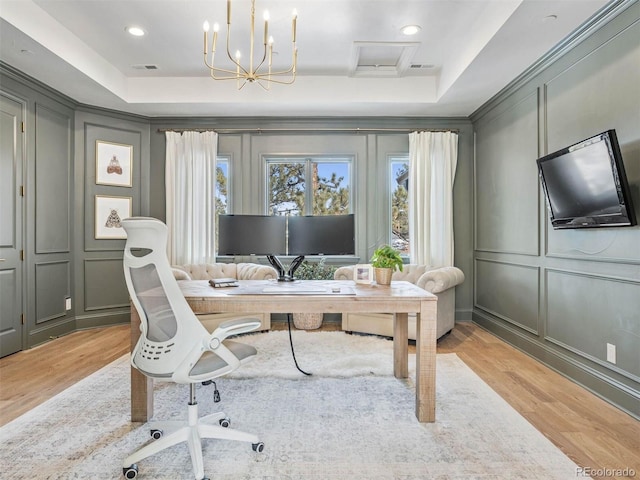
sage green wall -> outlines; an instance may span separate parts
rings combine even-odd
[[[117,239],[95,239],[95,223],[103,219],[95,219],[95,195],[131,199],[132,215],[147,215],[149,210],[149,127],[147,119],[138,119],[134,117],[79,108],[76,112],[75,122],[76,180],[74,211],[75,237],[75,296],[76,328],[86,328],[117,323],[129,322],[129,295],[125,284],[122,266],[122,255],[125,241]],[[96,185],[96,144],[97,140],[132,146],[132,187]]]
[[[25,78],[17,72],[3,69],[0,79],[0,89],[21,104],[24,110],[23,159],[17,167],[22,170],[24,187],[23,208],[24,217],[23,224],[24,275],[22,289],[24,322],[22,339],[23,347],[28,348],[48,340],[52,336],[64,334],[75,329],[75,311],[65,309],[65,298],[73,295],[73,261],[74,253],[72,207],[74,197],[73,180],[74,158],[73,132],[74,122],[74,104],[38,84],[25,86]]]
[[[132,198],[133,215],[149,214],[149,119],[84,107],[4,64],[0,64],[0,90],[23,103],[25,111],[24,156],[22,168],[24,172],[24,246],[25,258],[23,291],[25,323],[22,348],[29,348],[74,330],[129,321],[129,300],[122,271],[123,240],[96,240],[94,235],[95,219],[95,195],[101,195]],[[95,184],[95,145],[96,139],[133,146],[133,187],[117,187]],[[66,298],[71,299],[71,309],[66,309]]]
[[[640,414],[640,227],[572,230],[555,230],[551,228],[537,174],[536,158],[608,129],[616,128],[637,214],[640,209],[640,15],[639,2],[617,2],[596,24],[597,29],[587,36],[579,37],[549,57],[544,65],[522,77],[472,116],[476,137],[475,181],[474,301],[473,320],[636,416]],[[607,343],[616,345],[617,364],[607,362]]]

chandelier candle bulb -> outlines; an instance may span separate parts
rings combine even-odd
[[[213,30],[214,34],[213,32],[212,50],[212,54],[215,54],[216,50],[217,37],[219,29],[219,25],[218,23],[214,23]],[[212,57],[212,64],[213,62],[213,55]]]
[[[268,11],[265,11],[264,14],[264,44],[266,45],[268,42],[268,37],[269,39],[268,32],[268,25],[269,15]]]
[[[292,23],[292,40],[295,45],[296,42],[296,33],[297,15],[297,11],[295,8],[292,13],[292,18],[293,16]]]
[[[204,35],[204,51],[205,59],[206,61],[206,56],[208,52],[207,47],[208,49],[208,33],[210,26],[208,21],[205,21],[203,25]]]

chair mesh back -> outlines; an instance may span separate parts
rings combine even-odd
[[[157,272],[155,264],[149,264],[139,268],[131,268],[130,273],[134,291],[143,309],[148,322],[147,329],[147,339],[153,342],[167,342],[175,337],[177,330],[177,322],[170,304]]]
[[[121,221],[127,235],[123,259],[125,278],[130,296],[140,318],[141,336],[133,352],[131,362],[133,366],[148,376],[160,378],[171,378],[207,333],[190,308],[173,275],[166,254],[167,226],[155,219],[140,217],[130,217]]]

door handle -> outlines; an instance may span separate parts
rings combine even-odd
[[[6,261],[6,259],[2,258],[0,258],[0,261]]]

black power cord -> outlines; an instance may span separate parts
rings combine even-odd
[[[313,375],[312,374],[305,371],[300,368],[297,362],[294,350],[291,331],[291,324],[292,314],[288,312],[287,316],[288,326],[289,337],[291,349],[292,354],[295,365],[298,370],[305,375],[309,376]]]

